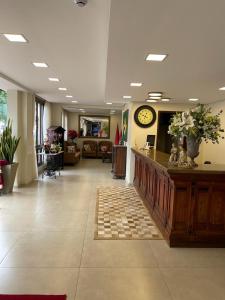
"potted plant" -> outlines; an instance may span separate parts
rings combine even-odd
[[[195,167],[197,165],[194,160],[199,154],[199,147],[203,139],[206,143],[210,140],[213,144],[218,143],[220,138],[224,138],[221,133],[225,131],[221,127],[220,117],[222,110],[218,114],[213,115],[210,107],[203,104],[199,104],[185,112],[181,112],[177,113],[172,117],[171,122],[168,133],[173,136],[177,139],[181,139],[186,138],[187,148],[187,154],[190,158],[190,166]]]
[[[2,191],[4,193],[8,193],[12,192],[16,174],[18,166],[19,165],[12,160],[14,160],[14,156],[18,146],[21,137],[17,138],[12,134],[12,121],[9,119],[6,126],[3,130],[2,134],[0,136],[0,160],[5,163],[2,163],[1,166],[4,182]]]

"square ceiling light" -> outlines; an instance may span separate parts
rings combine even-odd
[[[59,87],[58,90],[63,91],[67,91],[67,88],[61,87]]]
[[[3,34],[6,38],[7,39],[11,42],[15,42],[26,43],[28,42],[24,36],[20,34]]]
[[[169,102],[170,100],[170,98],[164,98],[160,100],[163,102]]]
[[[225,91],[225,86],[220,88],[218,89],[224,91]]]
[[[42,62],[34,62],[32,63],[35,67],[42,68],[47,68],[48,66],[46,63]]]
[[[148,95],[152,97],[152,96],[155,97],[153,96],[160,97],[162,96],[162,92],[149,92]]]
[[[78,101],[74,100],[72,100],[72,103],[78,103]]]
[[[198,98],[189,98],[189,101],[195,102],[199,100]]]
[[[165,54],[148,54],[148,56],[146,58],[147,61],[152,61],[161,62],[165,60],[165,58],[169,55]]]
[[[73,96],[71,95],[66,95],[66,98],[73,98]]]
[[[49,81],[55,82],[59,82],[59,79],[57,78],[49,78],[48,77]]]
[[[131,96],[123,96],[124,99],[131,99],[133,97]]]
[[[142,85],[142,83],[138,82],[134,82],[130,83],[130,86],[135,87],[141,87]]]

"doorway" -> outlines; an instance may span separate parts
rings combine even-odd
[[[176,114],[176,111],[159,111],[158,114],[158,119],[157,138],[157,144],[156,149],[159,151],[166,153],[170,153],[171,148],[172,144],[172,139],[171,135],[168,134],[168,128],[171,122],[171,119],[174,114]]]

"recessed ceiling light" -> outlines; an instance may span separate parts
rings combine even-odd
[[[153,96],[154,98],[154,96],[158,97],[162,96],[162,92],[149,92],[148,94],[149,96]]]
[[[73,96],[71,95],[66,95],[66,98],[73,98]]]
[[[48,77],[49,81],[55,82],[59,82],[59,79],[57,78],[49,78]]]
[[[197,98],[189,98],[189,101],[193,101],[194,102],[200,100]]]
[[[160,100],[163,102],[169,102],[170,100],[170,98],[164,98]]]
[[[60,88],[57,88],[61,91],[67,91],[67,88],[58,87]]]
[[[105,103],[108,105],[112,105],[112,103],[110,102]]]
[[[225,86],[218,89],[224,91],[225,90]]]
[[[78,110],[83,111],[85,110],[81,108]]]
[[[157,100],[151,99],[147,99],[146,102],[153,102],[151,103],[157,102]]]
[[[150,99],[160,100],[161,98],[161,96],[150,96]]]
[[[72,103],[78,103],[78,101],[74,100],[72,100]]]
[[[137,82],[134,82],[130,83],[130,86],[135,87],[141,87],[142,85],[142,83]]]
[[[115,113],[116,111],[115,110],[111,110],[111,113]]]
[[[149,54],[146,58],[147,61],[156,61],[161,62],[168,56],[165,54]]]
[[[131,99],[133,97],[131,96],[123,96],[124,99]]]
[[[4,34],[5,37],[11,42],[15,42],[26,43],[28,42],[23,35],[19,34]]]
[[[42,68],[47,68],[48,66],[46,63],[42,62],[34,62],[32,63],[35,67]]]

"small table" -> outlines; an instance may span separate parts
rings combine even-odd
[[[64,151],[59,151],[61,152],[53,153],[47,153],[43,152],[37,154],[39,155],[42,155],[46,157],[46,166],[42,174],[42,178],[44,178],[44,176],[52,177],[56,178],[56,173],[58,170],[58,174],[60,177],[60,171],[63,167],[63,155]]]

